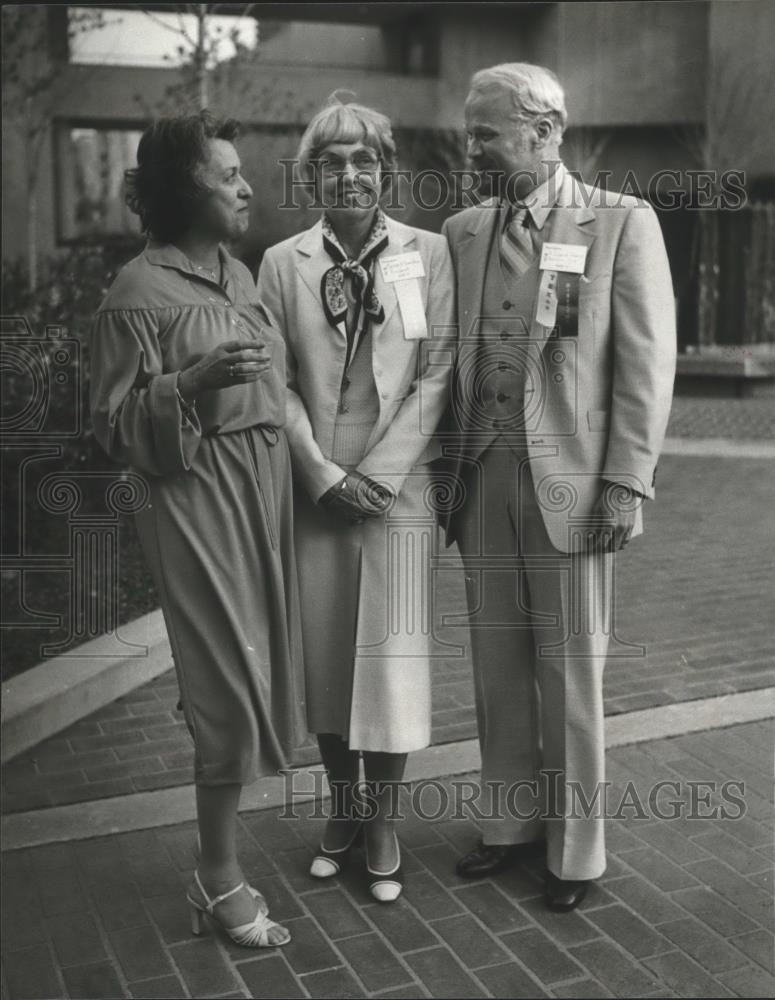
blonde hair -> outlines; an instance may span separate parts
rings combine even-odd
[[[314,182],[313,164],[325,147],[336,142],[348,143],[359,141],[373,148],[379,157],[383,174],[392,174],[396,168],[396,147],[389,119],[379,111],[356,103],[345,103],[336,95],[350,92],[336,91],[329,98],[327,103],[311,120],[301,138],[297,153],[298,170],[304,181]]]
[[[479,71],[472,76],[469,95],[496,87],[506,90],[512,95],[516,111],[534,115],[547,115],[554,118],[563,130],[567,122],[567,114],[564,91],[555,74],[544,67],[526,63],[503,63]]]

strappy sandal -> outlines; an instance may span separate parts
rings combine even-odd
[[[187,899],[190,911],[192,932],[196,935],[203,933],[205,913],[209,914],[223,929],[235,944],[245,947],[256,948],[276,947],[286,944],[292,939],[290,933],[259,910],[253,921],[233,927],[226,927],[214,913],[215,907],[245,887],[245,883],[241,882],[233,889],[212,899],[208,895],[202,884],[197,870],[194,874],[195,883],[204,900],[204,906],[187,892]],[[268,931],[274,927],[285,931],[285,938],[276,942],[269,941]]]
[[[335,850],[327,850],[321,842],[318,852],[313,859],[310,868],[310,875],[321,879],[333,877],[343,871],[348,861],[350,849],[363,843],[364,830],[362,821],[356,829],[349,843],[345,847]]]
[[[246,883],[246,887],[249,892],[258,903],[259,912],[265,915],[269,913],[268,903],[262,893],[261,893],[248,883]],[[195,855],[196,861],[199,862],[201,855],[201,837],[197,835]]]

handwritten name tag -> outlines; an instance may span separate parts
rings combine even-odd
[[[379,260],[383,281],[391,283],[408,279],[424,277],[425,273],[422,260],[419,252],[415,251],[383,258]]]
[[[582,274],[584,272],[588,247],[570,244],[550,243],[545,243],[542,248],[540,264],[540,269]]]

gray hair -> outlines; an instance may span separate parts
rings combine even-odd
[[[532,115],[547,115],[554,118],[564,130],[567,120],[567,113],[563,88],[554,73],[543,67],[527,63],[504,63],[478,71],[472,76],[470,87],[471,94],[495,87],[508,91],[512,97],[516,111]]]
[[[335,91],[328,100],[327,104],[313,117],[302,136],[297,153],[298,168],[301,175],[307,182],[314,179],[313,164],[325,147],[332,143],[362,142],[375,150],[379,157],[384,174],[392,174],[396,168],[396,147],[389,119],[379,111],[360,104],[342,102]]]

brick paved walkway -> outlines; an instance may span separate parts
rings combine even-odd
[[[183,896],[192,871],[194,830],[191,824],[22,850],[3,854],[3,999],[151,997],[770,997],[775,995],[772,928],[771,723],[762,722],[615,749],[609,754],[613,809],[625,801],[643,803],[642,818],[629,806],[608,823],[609,868],[576,913],[552,916],[542,907],[540,862],[479,883],[466,883],[454,874],[454,860],[471,844],[475,830],[467,820],[408,818],[402,833],[407,888],[399,904],[384,907],[371,901],[361,882],[362,858],[358,852],[346,877],[323,884],[311,881],[306,871],[323,822],[319,818],[280,819],[278,810],[244,814],[239,827],[246,873],[267,894],[273,916],[287,924],[294,938],[289,947],[255,953],[232,946],[221,934],[191,937]],[[684,809],[690,793],[688,781],[745,781],[743,818],[689,818]],[[732,813],[736,791],[698,797],[700,812],[725,802]],[[649,806],[649,791],[657,780],[680,783],[664,790]],[[653,802],[668,816],[674,800],[683,810],[676,819],[659,819]]]
[[[710,438],[721,438],[747,440],[775,440],[775,396],[748,399],[700,397],[696,396],[675,396],[667,432],[669,437]]]
[[[631,643],[645,647],[645,656],[610,656],[606,674],[606,710],[608,714],[764,687],[775,683],[771,588],[775,563],[775,515],[771,512],[775,462],[751,459],[665,456],[660,462],[658,502],[647,507],[647,535],[635,541],[618,563],[617,584],[619,589],[616,654],[632,652]],[[4,811],[16,811],[189,783],[192,779],[190,742],[179,713],[175,711],[178,695],[173,675],[169,673],[44,742],[2,768]],[[468,658],[440,660],[433,670],[433,737],[436,744],[475,736],[471,666]],[[461,571],[456,568],[439,576],[439,604],[446,615],[465,609]],[[436,633],[468,647],[464,627]]]

